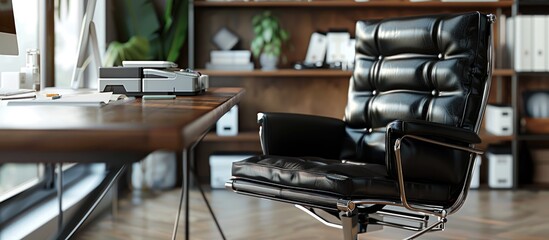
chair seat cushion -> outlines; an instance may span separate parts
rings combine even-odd
[[[324,194],[336,195],[348,199],[369,199],[400,200],[397,180],[387,175],[386,166],[377,164],[360,164],[310,157],[299,158],[282,156],[255,156],[232,164],[232,175],[237,178],[258,182],[286,187],[291,189]],[[455,192],[451,185],[445,184],[414,182],[407,181],[406,186],[406,193],[409,201],[416,203],[441,205],[445,206],[452,203],[456,199]]]

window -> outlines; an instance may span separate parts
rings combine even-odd
[[[39,43],[38,19],[39,13],[39,0],[12,0],[13,5],[19,49],[19,56],[8,56],[0,55],[0,72],[19,72],[21,67],[25,66],[25,57],[27,49],[38,49]],[[44,166],[37,164],[0,164],[0,202],[4,201],[9,198],[35,185],[44,174]]]
[[[4,224],[8,224],[16,216],[49,198],[56,196],[56,183],[57,173],[55,165],[51,164],[17,163],[0,163],[0,230]],[[8,56],[0,55],[0,72],[19,72],[21,67],[25,66],[26,58],[25,60],[26,50],[31,48],[38,49],[40,36],[39,25],[39,18],[41,10],[39,8],[40,0],[12,0],[13,4],[19,48],[19,56]],[[63,164],[63,186],[67,187],[79,181],[85,176],[93,174],[91,170],[92,165],[88,164]],[[76,44],[80,27],[78,23],[78,27],[73,39],[65,39],[63,44],[69,44],[70,41],[74,41],[74,49],[70,46],[66,47],[67,52],[76,52]],[[69,5],[79,5],[83,7],[84,3],[80,1],[70,1]],[[56,59],[63,59],[65,55],[56,56]],[[93,166],[103,166],[103,164],[96,164]],[[68,3],[69,1],[56,1],[59,2]],[[68,68],[72,68],[72,62]],[[68,37],[73,33],[65,35]],[[60,76],[64,76],[62,72]]]
[[[77,49],[82,25],[82,21],[85,11],[86,1],[56,1],[55,12],[55,87],[69,87],[76,61]],[[106,0],[97,0],[93,21],[94,21],[97,35],[100,54],[103,55],[106,48]],[[92,79],[97,78],[94,72],[89,70],[97,68],[93,62],[88,66],[85,77]],[[95,87],[93,85],[89,87]]]

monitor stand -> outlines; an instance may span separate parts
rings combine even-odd
[[[90,63],[92,57],[96,65],[96,76],[99,77],[99,67],[102,66],[99,49],[96,30],[94,22],[90,20],[89,29],[82,29],[82,31],[87,31],[88,34],[84,33],[81,34],[82,37],[88,37],[84,41],[80,41],[80,44],[86,44],[87,46],[82,55],[79,53],[77,64],[74,69],[72,77],[71,88],[73,89],[88,88],[90,83],[82,81],[83,76],[86,69]],[[89,53],[92,55],[84,59],[87,54],[85,53]],[[83,46],[78,46],[79,50]]]

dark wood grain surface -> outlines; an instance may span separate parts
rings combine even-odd
[[[223,114],[240,101],[244,91],[240,88],[213,88],[203,95],[195,96],[180,96],[173,100],[143,100],[139,98],[121,102],[112,103],[102,107],[48,106],[36,106],[6,107],[0,108],[0,162],[13,161],[34,161],[40,157],[39,153],[52,153],[58,157],[98,152],[113,154],[129,152],[147,153],[156,150],[180,150],[186,148],[195,141],[212,126]],[[36,157],[22,156],[23,152]]]

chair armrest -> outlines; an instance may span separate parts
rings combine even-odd
[[[480,137],[474,132],[462,128],[450,126],[438,123],[429,122],[425,121],[407,121],[397,120],[390,123],[387,127],[387,134],[407,135],[411,135],[423,137],[430,139],[439,139],[445,142],[450,141],[465,144],[473,144],[480,143],[481,141]]]
[[[397,178],[397,166],[395,150],[397,146],[400,148],[401,156],[401,167],[403,172],[404,180],[408,180],[434,182],[448,184],[458,184],[462,182],[469,166],[469,162],[465,160],[470,160],[473,154],[481,154],[482,151],[471,148],[470,145],[481,141],[476,133],[461,128],[435,123],[416,121],[404,121],[396,120],[387,125],[386,140],[386,163],[388,174]]]
[[[310,156],[337,159],[341,152],[345,130],[345,123],[341,120],[332,118],[308,115],[287,113],[258,113],[258,122],[260,125],[260,138],[262,147],[264,154],[269,155],[296,156],[296,157],[305,156]]]
[[[402,121],[398,120],[390,123],[387,127],[387,169],[389,174],[397,179],[401,202],[409,210],[427,213],[431,213],[437,209],[424,206],[414,206],[408,202],[406,194],[406,181],[415,181],[450,184],[457,189],[464,189],[470,182],[475,156],[484,152],[469,146],[481,141],[476,133],[460,128],[435,123],[415,121]],[[437,214],[443,217],[455,210],[453,203],[450,212],[442,211]]]

